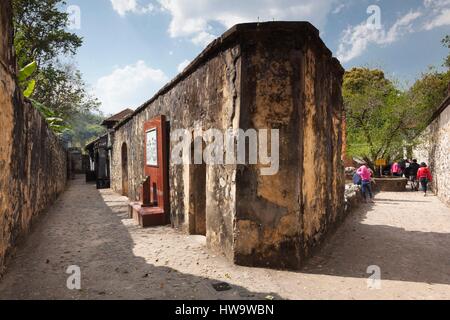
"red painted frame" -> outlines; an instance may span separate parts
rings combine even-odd
[[[167,160],[167,147],[169,143],[167,140],[167,135],[166,119],[163,114],[144,123],[144,172],[145,176],[150,176],[151,194],[151,199],[154,203],[155,200],[153,196],[154,192],[154,185],[156,185],[157,203],[157,207],[162,209],[167,218],[169,207],[169,197],[167,175],[168,165]],[[153,166],[147,165],[147,132],[153,129],[157,129],[157,162],[158,162],[157,166]]]

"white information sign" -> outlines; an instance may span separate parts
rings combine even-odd
[[[158,155],[157,134],[157,129],[155,128],[146,132],[146,164],[149,166],[157,166],[158,164]]]

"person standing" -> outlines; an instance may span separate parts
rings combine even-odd
[[[406,174],[407,174],[406,170],[409,165],[408,160],[406,159],[401,160],[399,163],[398,162],[400,169],[400,176],[405,175],[405,176],[407,179]]]
[[[373,196],[371,186],[371,178],[372,174],[370,170],[364,162],[358,169],[356,173],[361,177],[361,191],[364,197],[365,202],[367,203],[368,201],[367,196],[369,196],[370,200],[370,202],[373,202]]]
[[[432,176],[430,171],[426,164],[427,163],[422,162],[419,169],[418,168],[417,176],[417,180],[421,182],[420,183],[424,192],[424,196],[426,196],[427,195],[428,183],[432,181]]]
[[[401,168],[398,162],[394,162],[391,167],[391,171],[393,176],[401,176]]]
[[[418,191],[418,186],[417,173],[420,167],[421,166],[417,163],[417,159],[413,159],[412,162],[409,167],[409,178],[411,183],[411,187],[412,191]]]

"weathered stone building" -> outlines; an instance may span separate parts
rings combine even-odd
[[[343,215],[344,174],[341,158],[342,136],[342,108],[341,86],[343,69],[321,40],[317,29],[307,22],[267,22],[236,25],[212,43],[180,74],[115,128],[111,174],[112,188],[127,195],[133,200],[139,199],[141,185],[144,178],[145,156],[144,127],[146,122],[160,115],[165,115],[169,132],[179,129],[197,129],[279,129],[279,170],[276,175],[260,175],[261,164],[213,165],[178,165],[169,160],[167,172],[170,219],[173,226],[195,234],[205,234],[210,248],[224,254],[238,264],[279,268],[299,268],[314,246],[320,242],[325,234]],[[168,153],[175,147],[167,136]]]
[[[107,129],[107,132],[85,146],[85,150],[87,151],[90,164],[90,168],[86,172],[86,182],[95,181],[98,189],[110,188],[110,169],[112,140],[111,133],[113,130],[112,128],[125,118],[133,114],[133,110],[129,109],[126,109],[104,120],[101,125]]]
[[[420,138],[421,143],[414,151],[414,157],[418,159],[420,162],[425,161],[429,166],[433,175],[433,180],[432,184],[433,190],[442,201],[448,205],[450,205],[450,85],[448,95],[444,100],[432,117],[429,125],[422,134]]]
[[[13,47],[13,32],[11,19],[12,15],[10,1],[0,1],[0,165],[0,276],[4,269],[6,258],[16,243],[18,238],[28,231],[33,218],[45,209],[54,201],[58,194],[64,190],[66,182],[67,154],[60,141],[49,129],[45,121],[34,107],[23,98],[16,77],[17,69]]]

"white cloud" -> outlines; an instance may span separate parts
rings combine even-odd
[[[114,114],[128,107],[135,108],[150,98],[168,79],[164,72],[158,69],[154,69],[146,65],[145,61],[139,60],[134,64],[128,65],[122,68],[117,68],[110,74],[98,79],[94,87],[94,93],[99,98],[102,103],[101,110],[107,114]]]
[[[198,33],[195,37],[192,38],[192,42],[197,45],[199,45],[203,47],[205,47],[210,43],[217,37],[207,32],[201,31],[203,32]]]
[[[375,25],[364,22],[358,25],[349,27],[344,31],[339,44],[337,54],[339,60],[343,63],[345,63],[359,56],[364,53],[370,44],[386,45],[396,41],[405,34],[413,32],[413,22],[423,14],[419,11],[413,12],[412,11],[398,19],[387,31],[382,25],[380,29],[373,26]]]
[[[179,64],[177,69],[179,73],[180,72],[181,72],[189,65],[190,61],[189,60],[185,60]]]
[[[418,11],[414,12],[411,11],[404,16],[397,20],[387,33],[384,39],[383,38],[381,43],[391,43],[399,39],[403,34],[414,32],[413,28],[412,23],[422,15],[422,13]]]
[[[429,30],[439,27],[447,25],[450,25],[450,8],[448,9],[443,9],[443,11],[437,15],[425,24],[424,29]]]
[[[386,45],[396,41],[406,34],[426,30],[430,30],[438,27],[450,25],[450,0],[423,0],[421,7],[414,11],[412,11],[401,17],[387,30],[383,27],[379,29],[372,29],[371,26],[364,22],[358,25],[349,27],[343,32],[338,49],[337,55],[341,62],[347,62],[363,54],[370,44]]]
[[[337,56],[341,63],[345,63],[361,55],[366,49],[369,43],[376,42],[383,36],[381,36],[382,30],[369,27],[365,22],[359,25],[348,27],[343,33],[340,43],[338,47]]]
[[[425,7],[440,8],[445,7],[450,5],[450,0],[424,0],[424,5]]]
[[[304,20],[309,21],[319,28],[323,27],[326,21],[327,16],[333,8],[334,3],[338,0],[305,0],[301,1],[295,0],[230,0],[226,1],[220,0],[158,0],[164,10],[171,14],[172,18],[168,31],[171,37],[189,37],[195,44],[204,45],[214,37],[211,33],[212,25],[216,23],[228,28],[238,23],[258,21],[286,20]]]
[[[142,5],[140,4],[135,0],[110,0],[114,10],[120,15],[123,16],[128,12],[142,14],[148,13],[153,11],[154,9],[154,5],[150,3],[146,5]]]
[[[424,0],[424,6],[432,12],[423,27],[426,30],[430,30],[439,27],[443,26],[450,25],[450,0]]]
[[[338,5],[337,5],[333,11],[332,12],[333,14],[337,14],[341,12],[346,6],[346,4],[342,3]]]

